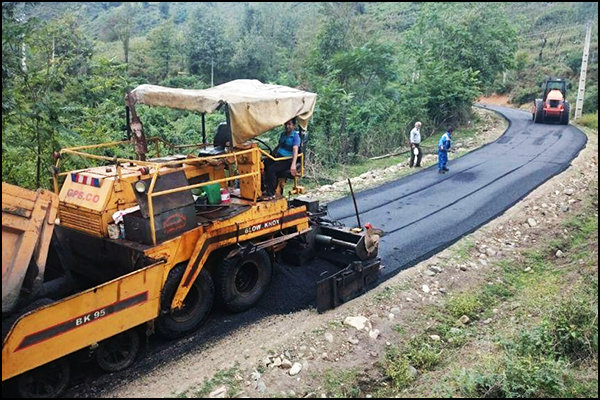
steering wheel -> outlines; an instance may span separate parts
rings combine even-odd
[[[261,144],[267,149],[269,154],[271,154],[273,150],[272,149],[267,143],[262,140],[257,138],[252,138]]]

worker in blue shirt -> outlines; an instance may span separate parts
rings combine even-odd
[[[441,137],[438,143],[438,173],[444,173],[449,171],[449,168],[447,168],[448,158],[448,151],[451,147],[451,137],[453,133],[453,129],[449,128]]]
[[[287,157],[291,157],[291,163],[289,159],[274,161],[270,159],[265,160],[266,190],[266,195],[262,198],[269,199],[274,197],[277,181],[277,176],[284,171],[289,170],[292,176],[296,176],[297,172],[297,161],[301,139],[298,132],[295,128],[297,119],[293,118],[284,124],[284,130],[280,136],[279,142],[276,148],[273,152],[276,158]]]

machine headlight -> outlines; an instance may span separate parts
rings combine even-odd
[[[136,191],[139,193],[145,193],[146,189],[146,186],[144,182],[142,181],[137,181],[134,186]]]

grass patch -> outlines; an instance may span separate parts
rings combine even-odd
[[[398,333],[402,335],[406,333],[406,329],[403,324],[396,324],[395,326],[394,324],[393,330]]]
[[[328,325],[335,329],[338,328],[343,328],[343,322],[339,320],[328,321]],[[322,332],[325,333],[325,330]]]
[[[480,295],[476,293],[466,293],[451,297],[448,301],[445,308],[453,318],[457,319],[465,315],[470,319],[473,320],[477,318],[479,313],[483,307],[483,302]]]
[[[598,129],[598,111],[594,112],[596,113],[590,114],[585,114],[576,122],[579,124],[597,131]]]
[[[442,361],[445,351],[444,344],[439,341],[433,341],[428,337],[418,337],[410,340],[404,345],[399,347],[393,346],[387,349],[384,360],[382,365],[385,375],[391,383],[393,390],[401,390],[410,386],[419,374],[434,370]]]
[[[525,251],[524,265],[533,268],[537,273],[527,274],[519,272],[523,265],[517,267],[506,261],[502,264],[505,279],[518,289],[519,298],[527,304],[522,312],[528,314],[527,326],[511,335],[501,331],[497,343],[501,347],[500,359],[492,363],[486,363],[470,369],[462,369],[451,378],[457,389],[456,395],[468,397],[598,397],[597,370],[598,344],[598,290],[597,275],[581,277],[574,284],[564,279],[569,271],[578,270],[579,262],[574,260],[560,268],[553,267],[553,251],[558,243],[554,240],[549,246]],[[578,248],[597,247],[597,227],[596,206],[592,201],[592,207],[588,207],[587,213],[571,218],[563,224],[571,231],[571,236],[558,244],[563,250],[572,251]],[[539,309],[540,321],[532,323],[532,309]]]
[[[236,363],[233,367],[225,370],[219,370],[210,380],[205,380],[200,389],[193,391],[194,397],[201,397],[199,398],[207,397],[207,395],[218,387],[223,385],[227,386],[227,391],[226,393],[227,397],[232,397],[241,391],[241,381],[235,377],[239,374],[239,365]]]
[[[325,333],[327,331],[325,327],[320,327],[313,329],[311,332],[311,334],[316,335],[321,335]]]
[[[483,296],[491,303],[496,302],[501,302],[506,300],[514,296],[515,292],[510,283],[501,284],[497,283],[492,285],[487,285],[483,290]]]
[[[397,293],[401,292],[410,288],[410,284],[408,282],[404,282],[397,285],[389,286],[385,286],[382,291],[381,291],[375,295],[376,302],[384,302],[396,298]]]
[[[384,372],[390,381],[393,389],[401,390],[407,387],[416,379],[417,373],[416,369],[410,365],[410,361],[402,353],[398,348],[393,347],[387,350],[383,364],[384,364]]]
[[[550,345],[547,348],[548,354],[556,357],[565,358],[575,363],[597,356],[598,348],[598,329],[597,278],[591,280],[591,285],[585,287],[585,294],[582,289],[572,297],[564,301],[557,307],[553,309],[549,317],[543,320],[541,328]]]
[[[433,341],[429,338],[419,338],[409,342],[405,349],[405,356],[410,362],[413,367],[422,371],[433,370],[441,361],[441,356],[443,352],[443,345],[438,341]]]
[[[597,373],[598,338],[597,317],[597,278],[591,282],[581,282],[572,297],[547,305],[550,309],[541,322],[508,338],[502,338],[499,342],[503,351],[503,358],[498,366],[487,365],[461,371],[455,379],[461,396],[472,397],[598,397],[597,380],[594,384],[585,378],[587,363],[595,364]]]
[[[398,325],[393,329],[400,335],[402,345],[388,348],[380,367],[389,384],[380,388],[378,393],[385,397],[414,395],[433,397],[598,397],[598,300],[597,267],[589,267],[597,264],[597,193],[592,192],[577,215],[572,217],[556,228],[556,234],[566,228],[569,236],[549,238],[533,248],[521,250],[520,257],[500,260],[489,276],[487,283],[450,297],[439,307],[429,307],[412,326],[424,326],[424,320],[435,322],[409,338],[410,326]],[[455,250],[456,257],[468,261],[472,243],[466,242]],[[464,314],[472,321],[467,326],[456,321]],[[554,255],[559,248],[568,256],[559,259]],[[439,334],[441,341],[430,340],[429,333]],[[489,324],[476,322],[493,315]],[[496,313],[491,312],[496,306],[501,310]]]
[[[360,389],[357,384],[359,375],[358,371],[354,369],[350,370],[344,371],[327,370],[324,375],[324,388],[329,398],[338,398],[359,397],[360,393]]]
[[[586,244],[588,239],[592,234],[597,233],[598,227],[598,218],[593,215],[589,215],[583,218],[577,217],[569,219],[565,225],[566,228],[572,231],[570,241],[565,244],[571,248],[580,248]]]
[[[467,397],[505,398],[518,397],[528,398],[537,397],[564,397],[565,381],[562,376],[566,366],[561,361],[532,359],[527,357],[515,358],[511,357],[505,360],[501,366],[502,372],[480,372],[472,369],[464,370],[457,380],[460,388],[459,392],[460,396]]]
[[[375,298],[377,302],[379,302],[389,300],[394,297],[396,292],[392,287],[388,286],[386,286],[383,290],[375,295]]]
[[[470,259],[470,253],[473,248],[475,248],[475,243],[470,240],[464,240],[459,243],[453,253],[457,261],[465,261],[469,259]]]

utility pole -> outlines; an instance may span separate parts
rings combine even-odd
[[[26,53],[26,47],[25,42],[22,42],[21,49],[21,68],[22,72],[27,72]]]
[[[583,54],[580,75],[579,85],[575,111],[574,118],[577,119],[581,118],[582,114],[583,105],[585,92],[585,85],[587,68],[589,53],[589,49],[591,36],[592,22],[588,22]]]
[[[214,87],[214,60],[215,59],[211,58],[211,87]]]

